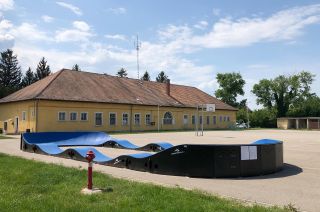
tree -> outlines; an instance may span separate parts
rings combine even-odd
[[[287,115],[287,116],[292,117],[319,117],[320,115],[320,98],[316,96],[312,96],[307,99],[301,102],[298,102],[294,104],[290,105]]]
[[[75,64],[72,69],[72,70],[77,71],[81,71],[81,70],[78,64]]]
[[[259,109],[254,111],[250,113],[249,114],[250,123],[250,127],[254,127],[269,128],[273,128],[277,127],[276,111],[274,108],[270,110],[270,109],[265,108],[263,109]]]
[[[50,75],[51,74],[50,67],[51,66],[47,65],[47,62],[44,57],[40,60],[40,61],[37,67],[36,72],[36,79],[39,80],[40,80]]]
[[[215,91],[215,96],[219,99],[228,104],[232,106],[237,107],[240,105],[237,101],[237,96],[240,95],[244,95],[243,85],[244,86],[245,85],[245,81],[242,77],[240,73],[236,73],[234,72],[232,73],[218,73],[216,77],[218,84],[219,82],[219,87],[220,88]]]
[[[168,77],[165,73],[164,71],[161,71],[156,78],[157,83],[158,82],[162,82],[161,83],[167,82],[168,78]]]
[[[141,78],[141,80],[148,81],[150,81],[150,76],[148,72],[147,70]]]
[[[19,89],[20,88],[21,78],[22,76],[21,69],[18,63],[17,56],[18,55],[14,55],[12,50],[10,49],[5,50],[7,51],[1,52],[0,65],[0,98],[1,98]]]
[[[120,77],[126,77],[127,76],[127,72],[126,69],[122,68],[117,72],[117,76]]]
[[[261,104],[269,109],[275,107],[277,111],[277,117],[281,117],[285,116],[288,111],[291,104],[298,102],[302,102],[307,99],[315,95],[315,94],[310,92],[310,87],[313,81],[314,75],[305,71],[303,71],[295,75],[287,76],[281,75],[275,78],[270,80],[266,79],[260,80],[258,84],[255,84],[252,91],[257,97],[257,103]]]
[[[36,82],[36,78],[34,73],[33,72],[30,67],[29,67],[25,74],[25,75],[22,80],[21,85],[23,87],[25,87],[32,84],[32,83]]]

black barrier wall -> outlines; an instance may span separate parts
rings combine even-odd
[[[268,174],[276,172],[282,169],[283,165],[283,144],[280,140],[276,142],[271,142],[243,145],[190,145],[188,144],[175,146],[154,154],[151,154],[144,157],[136,157],[133,155],[123,155],[116,158],[103,161],[96,161],[96,163],[116,167],[167,175],[171,175],[195,177],[210,178],[241,177],[256,176]],[[71,148],[54,156],[69,158],[77,160],[86,161],[85,157]],[[21,150],[37,153],[53,155],[40,149],[36,144],[30,144],[21,139]]]

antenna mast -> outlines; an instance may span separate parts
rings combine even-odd
[[[137,52],[137,75],[138,79],[140,79],[139,70],[139,51],[141,46],[141,42],[139,41],[138,34],[136,37],[136,40],[134,44],[135,47]]]

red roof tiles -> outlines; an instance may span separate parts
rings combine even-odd
[[[34,99],[77,101],[108,103],[133,104],[138,105],[154,105],[180,107],[194,107],[198,105],[207,103],[216,104],[216,109],[233,110],[237,110],[204,92],[194,87],[170,84],[170,95],[167,94],[166,83],[150,82],[127,78],[123,78],[107,75],[64,69],[43,79],[4,98],[0,99],[0,103],[20,101]]]

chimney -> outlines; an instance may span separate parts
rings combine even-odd
[[[170,79],[167,79],[166,84],[166,92],[169,97],[170,95]]]

